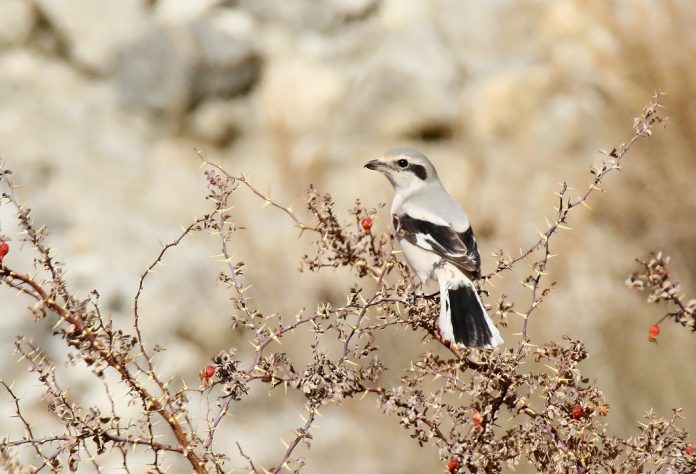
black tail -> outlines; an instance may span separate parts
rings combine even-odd
[[[448,300],[454,338],[455,342],[463,345],[467,347],[475,347],[494,346],[499,344],[498,340],[501,336],[494,337],[488,322],[488,317],[477,296],[475,288],[471,285],[465,284],[457,288],[448,289]]]

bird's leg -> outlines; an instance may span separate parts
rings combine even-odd
[[[436,322],[435,324],[434,331],[435,336],[437,340],[444,340],[444,338],[443,338],[439,324],[439,323]]]
[[[426,294],[421,291],[424,283],[420,282],[416,284],[413,284],[410,291],[409,300],[409,304],[415,305],[420,297],[421,298],[431,301],[436,300],[439,296],[439,291],[434,292],[430,294]]]
[[[431,294],[423,294],[422,297],[428,300],[435,300],[439,295],[439,291],[437,291]]]
[[[434,338],[444,346],[450,350],[457,358],[461,359],[462,355],[457,345],[446,339],[442,335],[440,327],[438,323],[436,323],[433,329],[432,334]]]

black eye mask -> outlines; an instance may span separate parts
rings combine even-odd
[[[419,179],[423,180],[423,181],[427,179],[427,172],[424,166],[416,164],[409,163],[406,159],[400,159],[395,162],[397,166],[404,170],[411,172],[416,175]]]
[[[425,181],[427,177],[427,173],[425,167],[421,165],[415,164],[409,164],[407,168],[407,169],[413,173],[420,179],[424,181]]]

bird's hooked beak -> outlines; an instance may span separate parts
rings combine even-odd
[[[364,168],[377,171],[384,171],[389,168],[386,164],[378,159],[375,159],[368,162],[364,165]]]

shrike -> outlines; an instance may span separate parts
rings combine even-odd
[[[395,193],[391,209],[394,228],[406,261],[424,285],[431,280],[437,281],[440,292],[440,307],[439,325],[442,336],[449,341],[468,347],[494,347],[504,342],[501,335],[487,314],[472,281],[481,277],[479,252],[467,214],[444,188],[432,163],[420,151],[404,148],[395,148],[386,152],[382,158],[365,163],[365,168],[382,172],[394,187]]]

